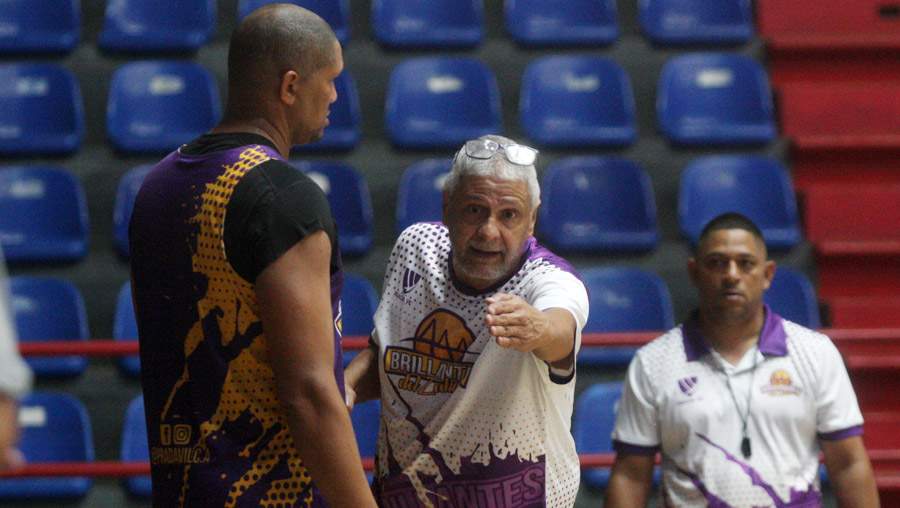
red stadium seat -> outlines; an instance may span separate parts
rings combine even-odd
[[[825,255],[900,255],[900,185],[861,184],[854,187],[817,185],[809,188],[806,193],[805,210],[807,236],[819,252]]]
[[[829,300],[829,304],[832,326],[838,328],[900,328],[900,294],[896,297],[834,297]]]
[[[849,149],[900,149],[900,81],[889,83],[793,83],[784,85],[780,91],[780,117],[782,132],[791,139],[798,150]]]
[[[900,150],[871,150],[867,151],[845,150],[824,150],[820,151],[800,150],[795,148],[791,155],[792,176],[795,189],[801,194],[811,186],[824,185],[856,185],[862,183],[877,183],[883,185],[900,184]]]
[[[895,79],[900,77],[900,61],[896,57],[896,52],[900,47],[900,6],[881,0],[855,0],[851,2],[844,0],[757,0],[757,17],[760,33],[765,40],[771,61],[770,71],[774,84],[804,80],[814,81],[831,80],[872,80]]]
[[[813,185],[806,190],[804,203],[807,238],[814,244],[819,275],[819,292],[821,297],[830,303],[832,298],[842,296],[880,298],[885,296],[900,297],[900,226],[900,185],[859,184],[854,186]]]
[[[864,433],[863,440],[868,450],[900,450],[900,432],[896,432],[900,427],[900,413],[894,412],[884,412],[880,411],[864,414]]]
[[[880,355],[867,357],[847,357],[845,361],[857,396],[860,407],[864,414],[875,412],[889,412],[900,413],[900,399],[896,396],[900,388],[900,355]]]

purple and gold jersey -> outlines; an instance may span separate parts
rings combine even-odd
[[[282,158],[272,147],[256,144],[191,155],[179,150],[166,157],[148,174],[136,200],[130,231],[133,291],[139,329],[143,387],[153,483],[153,504],[157,507],[276,507],[314,506],[320,502],[309,475],[297,453],[276,393],[274,376],[267,359],[267,343],[259,315],[253,284],[237,273],[225,254],[225,216],[236,187],[256,167]],[[340,359],[340,311],[341,269],[333,266],[331,279],[335,353],[335,374],[339,387],[344,387]],[[309,200],[325,200],[324,196],[313,195]]]

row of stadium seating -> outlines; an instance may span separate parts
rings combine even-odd
[[[772,100],[765,71],[755,60],[740,55],[713,53],[692,53],[673,57],[665,66],[658,86],[657,111],[660,131],[675,144],[766,144],[776,136]],[[637,137],[633,92],[627,73],[613,60],[595,56],[549,56],[533,60],[521,78],[519,122],[529,138],[542,147],[595,147],[631,145]],[[451,148],[482,134],[503,131],[499,89],[492,70],[475,58],[421,57],[406,59],[393,69],[388,83],[385,123],[390,140],[399,148]],[[106,129],[113,147],[124,153],[157,153],[171,150],[215,125],[221,115],[220,97],[213,75],[199,63],[180,61],[133,61],[118,68],[112,76],[106,110]],[[53,63],[21,63],[0,65],[0,153],[19,155],[77,152],[83,139],[84,117],[80,88],[73,73]],[[360,142],[360,106],[354,79],[345,71],[336,82],[338,99],[331,109],[330,121],[324,139],[301,150],[350,150]]]
[[[209,42],[215,30],[217,11],[215,0],[108,0],[98,44],[102,50],[113,52],[194,51]],[[372,32],[378,43],[391,48],[467,48],[477,46],[484,39],[484,9],[482,0],[380,0],[372,2],[371,18]],[[615,0],[570,0],[563,2],[548,2],[544,0],[506,0],[505,23],[510,36],[524,46],[605,45],[615,42],[620,34]],[[664,45],[693,44],[734,44],[747,42],[754,34],[749,0],[641,0],[640,5],[640,23],[645,36],[654,43]],[[0,52],[68,52],[78,45],[80,37],[79,0],[6,0],[0,20],[5,28],[0,34]],[[345,44],[351,39],[350,0],[288,0],[316,12],[331,25],[341,42]],[[239,0],[236,15],[241,19],[255,9],[274,0]]]
[[[81,402],[73,396],[55,392],[35,392],[21,401],[20,416],[22,427],[20,447],[30,463],[53,462],[92,462],[94,458],[94,441],[89,413]],[[589,386],[579,394],[575,403],[572,429],[578,453],[612,453],[611,436],[615,419],[615,409],[621,396],[622,382],[605,382]],[[0,499],[80,498],[87,494],[93,483],[89,477],[49,478],[0,479]],[[137,396],[128,405],[121,427],[120,459],[124,462],[147,462],[150,457],[147,441],[142,396]],[[870,411],[865,414],[866,422],[864,440],[877,468],[881,454],[900,448],[896,427],[900,422],[900,415],[892,412]],[[354,430],[362,458],[371,458],[375,455],[380,416],[380,406],[377,400],[356,405],[351,415]],[[124,479],[123,486],[131,496],[145,498],[151,495],[151,482],[149,476],[136,476]],[[604,489],[609,481],[609,470],[604,468],[582,470],[583,481],[591,488]]]
[[[672,300],[666,283],[655,273],[635,268],[615,267],[585,269],[581,274],[591,296],[590,314],[584,333],[651,331],[667,330],[674,325]],[[58,278],[27,276],[14,276],[10,284],[17,332],[23,344],[55,340],[70,341],[88,341],[91,337],[84,298],[72,283]],[[772,286],[765,296],[765,301],[784,317],[816,329],[821,325],[818,302],[810,281],[801,272],[782,266],[777,272]],[[373,316],[378,304],[376,291],[368,280],[353,274],[347,274],[342,296],[343,308],[343,333],[347,336],[368,336],[373,327]],[[62,356],[58,357],[32,357],[27,360],[38,377],[74,377],[84,372],[88,362],[84,356]],[[119,291],[115,307],[112,339],[122,341],[136,341],[138,336],[131,299],[130,285],[126,281]],[[585,348],[579,356],[579,363],[589,366],[626,366],[633,353],[631,348]],[[137,377],[139,373],[138,358],[130,356],[119,359],[119,368],[126,376]],[[345,360],[349,361],[355,353],[348,351]]]
[[[630,160],[617,157],[587,156],[557,159],[543,171],[542,205],[538,223],[539,238],[555,248],[566,252],[645,252],[654,250],[659,242],[656,205],[651,180],[642,168]],[[788,249],[801,240],[797,208],[787,170],[775,159],[756,156],[724,155],[698,157],[682,170],[678,215],[684,236],[694,244],[706,220],[729,210],[739,210],[759,223],[770,249]],[[88,214],[84,191],[76,176],[57,166],[0,166],[0,237],[7,260],[18,262],[73,261],[85,257],[88,247]],[[292,161],[293,166],[309,175],[326,193],[339,228],[341,251],[350,256],[367,254],[372,244],[374,231],[371,198],[365,178],[352,167],[340,162]],[[441,221],[442,186],[452,162],[448,159],[426,159],[408,166],[399,182],[396,212],[397,233],[414,222]],[[124,258],[128,256],[128,226],[136,194],[151,166],[143,164],[125,173],[119,182],[113,218],[115,247]],[[820,236],[828,241],[827,232]]]

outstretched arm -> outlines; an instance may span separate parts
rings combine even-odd
[[[539,358],[558,368],[568,368],[574,360],[574,355],[576,324],[575,319],[569,311],[561,308],[552,308],[542,311],[535,308],[518,296],[503,293],[499,293],[486,299],[488,304],[486,320],[490,332],[499,346],[526,352],[532,352]]]

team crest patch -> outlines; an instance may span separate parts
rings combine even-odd
[[[679,388],[685,395],[690,396],[694,394],[698,380],[698,376],[690,376],[678,380],[678,384]]]
[[[412,290],[421,279],[422,275],[414,271],[407,268],[404,272],[402,284],[403,292],[408,293]]]
[[[795,386],[789,373],[785,370],[781,369],[777,369],[770,375],[769,383],[761,388],[762,392],[768,395],[776,396],[789,395],[798,395],[802,392],[802,388]]]
[[[465,321],[454,313],[445,309],[438,309],[426,316],[417,327],[414,337],[402,340],[406,347],[390,346],[386,348],[384,359],[385,374],[400,376],[397,385],[398,389],[415,392],[420,395],[433,395],[441,393],[451,393],[459,387],[465,387],[468,381],[473,362],[463,361],[475,339],[475,335],[466,325]]]

